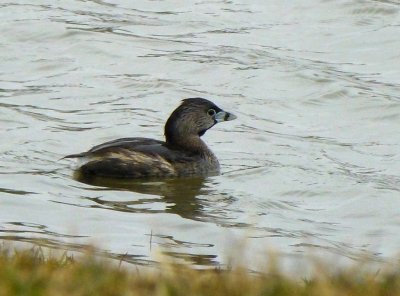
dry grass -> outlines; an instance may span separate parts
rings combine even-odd
[[[151,272],[128,270],[95,258],[89,254],[83,256],[76,260],[67,256],[55,257],[44,255],[38,247],[27,251],[11,251],[7,249],[0,250],[0,295],[129,295],[194,295],[228,295],[232,296],[253,295],[314,295],[318,296],[331,295],[363,295],[400,295],[400,268],[390,271],[380,272],[379,277],[374,273],[363,270],[359,267],[355,267],[333,273],[319,266],[317,275],[306,281],[289,278],[273,268],[266,270],[264,274],[250,274],[241,268],[229,271],[215,270],[195,270],[186,266],[169,264]]]

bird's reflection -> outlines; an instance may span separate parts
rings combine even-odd
[[[206,178],[187,178],[177,179],[155,180],[123,180],[104,178],[85,178],[80,175],[74,175],[75,179],[81,182],[92,185],[104,187],[108,189],[130,191],[148,195],[149,197],[138,199],[136,198],[131,201],[118,201],[108,200],[104,196],[100,198],[88,198],[103,207],[111,208],[115,210],[130,212],[146,212],[151,213],[164,212],[177,214],[184,218],[196,220],[202,220],[205,214],[203,210],[204,206],[196,196],[207,194],[210,190],[206,184]],[[151,207],[153,203],[160,203],[159,196],[163,197],[163,201],[166,205],[165,210],[146,208],[146,205]]]
[[[230,227],[235,226],[231,223],[226,223],[224,216],[225,207],[219,210],[215,209],[212,210],[212,203],[209,197],[218,195],[218,200],[226,204],[233,203],[234,197],[224,194],[218,193],[214,181],[210,178],[188,178],[157,180],[120,180],[98,177],[88,179],[76,174],[73,177],[78,181],[91,185],[97,186],[90,189],[101,191],[120,190],[132,192],[132,199],[128,194],[128,200],[124,194],[124,200],[115,200],[115,194],[102,194],[98,197],[84,197],[92,202],[90,207],[134,213],[146,213],[150,214],[161,213],[170,213],[178,215],[185,219],[200,221],[209,221]],[[155,244],[161,248],[164,254],[175,259],[178,263],[206,266],[215,266],[219,265],[216,254],[212,254],[211,249],[215,246],[211,243],[202,243],[179,240],[175,238],[175,230],[171,230],[172,234],[168,231],[161,233],[150,233],[150,245]],[[207,249],[206,254],[202,253],[205,247]],[[125,257],[122,253],[121,258]]]

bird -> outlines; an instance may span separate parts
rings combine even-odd
[[[184,99],[181,103],[172,113],[166,122],[164,129],[165,141],[140,137],[122,138],[103,143],[93,147],[86,152],[68,155],[63,158],[75,158],[84,160],[84,164],[77,169],[77,174],[84,178],[92,178],[96,177],[120,179],[178,178],[182,177],[219,175],[220,171],[220,165],[218,159],[201,138],[208,130],[218,123],[233,120],[237,118],[234,114],[224,111],[215,104],[207,99],[197,97]]]

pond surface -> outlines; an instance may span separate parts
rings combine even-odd
[[[21,242],[71,250],[93,244],[106,256],[139,265],[157,262],[160,249],[181,262],[187,262],[199,267],[224,266],[239,252],[241,260],[251,269],[271,250],[281,252],[285,258],[300,258],[305,254],[317,254],[351,261],[367,257],[376,262],[385,261],[399,252],[400,240],[400,4],[396,1],[250,1],[141,1],[68,1],[38,0],[0,3],[0,236],[3,241]],[[72,178],[74,163],[63,156],[84,151],[97,144],[121,137],[147,137],[162,139],[164,122],[183,97],[206,97],[224,109],[237,115],[239,119],[218,125],[202,137],[220,159],[222,175],[205,179],[171,180],[163,182],[133,182],[118,189],[79,183]]]

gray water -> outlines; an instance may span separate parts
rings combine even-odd
[[[179,261],[198,266],[224,266],[240,252],[240,259],[251,269],[266,256],[268,250],[278,251],[286,258],[299,258],[308,254],[317,254],[337,260],[358,260],[367,257],[376,262],[388,261],[399,252],[400,239],[400,3],[396,1],[129,1],[70,1],[39,0],[35,1],[1,1],[0,13],[0,240],[19,244],[38,245],[73,251],[94,244],[102,255],[139,265],[151,265],[158,261],[160,249]],[[147,183],[135,182],[123,189],[79,183],[72,178],[74,163],[70,160],[60,160],[64,155],[84,151],[96,144],[121,137],[148,137],[162,139],[164,122],[183,97],[205,97],[238,116],[236,120],[218,125],[205,135],[204,139],[221,161],[221,176],[200,179]]]

